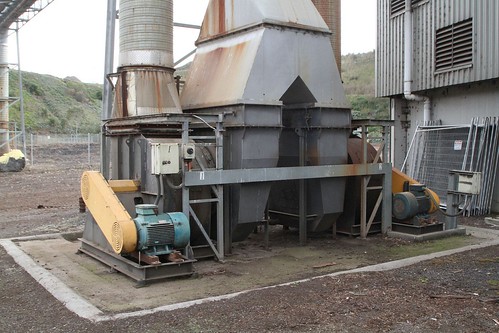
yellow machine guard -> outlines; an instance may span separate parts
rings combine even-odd
[[[81,180],[81,191],[82,197],[87,207],[107,240],[117,254],[124,253],[129,253],[135,251],[137,246],[137,233],[135,223],[118,198],[109,184],[99,172],[95,171],[87,171],[83,173]]]
[[[411,184],[420,184],[419,182],[413,179],[396,168],[392,168],[392,192],[393,194],[405,191],[404,190],[404,184],[407,180]],[[434,199],[434,201],[430,199],[431,203],[431,207],[429,213],[433,213],[437,211],[440,204],[440,199],[436,193],[430,189],[426,188],[426,193]],[[438,203],[436,206],[434,202]]]

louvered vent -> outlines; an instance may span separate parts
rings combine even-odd
[[[397,15],[403,12],[404,12],[405,6],[405,0],[391,0],[390,14],[393,15]],[[427,1],[425,0],[412,0],[412,5],[414,5],[423,1]]]
[[[154,223],[147,226],[148,239],[146,246],[148,247],[162,245],[173,245],[175,238],[175,234],[174,225],[171,223],[160,222],[158,223]]]
[[[473,23],[472,19],[468,19],[437,30],[436,35],[435,67],[435,71],[439,71],[452,69],[464,66],[471,65],[473,60]]]

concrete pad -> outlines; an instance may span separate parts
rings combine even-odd
[[[267,251],[246,243],[236,244],[236,255],[229,257],[224,265],[209,260],[196,263],[197,277],[176,279],[150,285],[146,288],[134,289],[134,282],[121,274],[112,272],[109,268],[85,255],[76,253],[80,242],[63,239],[60,235],[42,236],[40,240],[35,237],[13,240],[0,240],[0,243],[14,259],[21,266],[69,309],[81,317],[97,322],[145,315],[161,311],[169,311],[209,302],[232,298],[245,293],[288,285],[297,284],[315,279],[353,273],[389,270],[407,266],[421,261],[488,246],[499,245],[499,230],[496,234],[474,228],[470,228],[475,235],[486,235],[486,238],[458,238],[455,243],[462,244],[460,248],[393,261],[387,258],[388,262],[372,265],[373,259],[367,256],[370,251],[374,257],[387,250],[374,251],[384,243],[382,239],[363,240],[348,238],[303,247],[289,246]]]
[[[224,265],[210,260],[196,262],[196,277],[174,279],[151,284],[144,288],[135,288],[136,284],[130,279],[123,275],[113,271],[107,266],[84,254],[77,253],[80,243],[69,241],[61,237],[51,239],[18,241],[19,248],[30,256],[40,266],[51,273],[79,295],[106,313],[143,310],[165,305],[188,301],[282,283],[318,274],[339,270],[346,270],[370,264],[361,258],[347,257],[335,260],[334,265],[324,267],[319,270],[312,267],[331,263],[329,250],[310,247],[292,247],[271,252],[260,249],[252,249],[227,259]]]

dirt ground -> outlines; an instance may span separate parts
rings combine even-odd
[[[232,299],[194,306],[187,309],[157,313],[135,318],[94,323],[76,316],[55,299],[9,257],[0,246],[0,332],[220,332],[499,332],[499,245],[418,263],[408,267],[385,272],[353,274],[317,279],[299,284],[251,292]],[[79,180],[83,170],[98,168],[98,147],[92,147],[91,166],[87,165],[87,145],[36,147],[35,164],[18,173],[0,173],[0,239],[41,234],[79,232],[83,229],[85,215],[78,212]],[[399,239],[386,239],[378,234],[365,240],[343,237],[334,240],[327,238],[310,239],[310,247],[327,247],[331,257],[320,258],[319,262],[327,263],[355,259],[354,265],[361,266],[473,243],[472,237],[458,237],[450,240],[413,245]],[[271,237],[271,244],[285,245],[298,239],[297,233],[275,230]],[[458,219],[461,224],[496,230],[499,228],[487,224],[481,218]],[[295,279],[332,272],[341,268],[328,266],[323,269],[310,269],[314,273],[300,275]],[[229,265],[219,269],[216,274],[232,274],[234,270]],[[212,273],[208,271],[195,278],[209,278]],[[278,275],[278,269],[269,264],[267,273],[274,271]],[[235,246],[244,247],[249,243],[243,243]]]

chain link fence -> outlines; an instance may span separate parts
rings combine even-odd
[[[499,160],[499,117],[487,117],[485,118],[473,118],[470,125],[452,126],[418,126],[412,141],[410,149],[403,167],[408,175],[427,186],[438,194],[442,204],[446,206],[446,201],[448,186],[449,170],[457,170],[482,172],[481,193],[465,199],[471,203],[465,210],[464,215],[470,216],[490,214]]]
[[[25,153],[28,164],[33,165],[42,163],[48,160],[48,155],[53,154],[60,154],[65,155],[76,165],[83,165],[95,168],[100,164],[100,134],[92,134],[30,134],[26,135],[26,149]],[[19,136],[14,141],[11,148],[23,150],[22,138]]]

